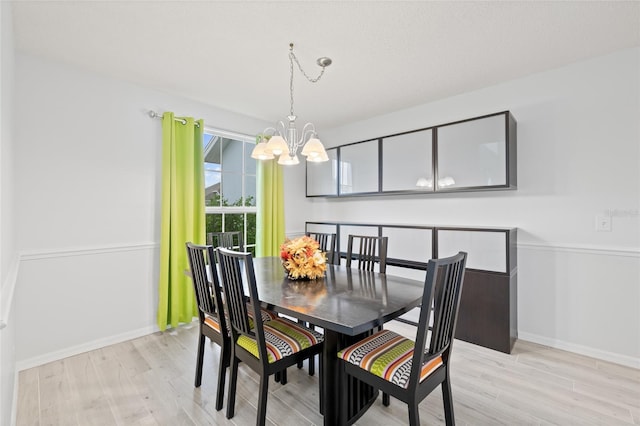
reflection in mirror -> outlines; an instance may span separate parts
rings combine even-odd
[[[506,118],[504,114],[438,127],[437,147],[438,177],[437,189],[502,185],[506,185]]]
[[[433,186],[432,169],[432,129],[383,138],[383,191],[412,190],[432,190]]]
[[[365,142],[340,147],[340,194],[374,192],[378,192],[378,140]]]

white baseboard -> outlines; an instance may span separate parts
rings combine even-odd
[[[575,344],[560,340],[525,332],[518,331],[518,339],[527,341],[551,347],[557,349],[563,350],[622,365],[640,370],[640,357],[627,356],[581,345]]]
[[[24,370],[75,355],[125,341],[151,334],[155,332],[160,331],[158,325],[152,325],[138,329],[130,331],[120,334],[92,341],[45,354],[16,362],[16,372]]]

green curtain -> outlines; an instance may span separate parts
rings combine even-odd
[[[180,323],[191,322],[198,312],[192,285],[185,272],[188,268],[185,244],[188,241],[203,245],[205,237],[203,133],[204,124],[202,120],[197,121],[189,117],[175,119],[173,112],[165,112],[162,118],[162,188],[159,297],[158,314],[157,318],[159,329],[164,330],[170,325],[175,328]]]
[[[278,256],[280,252],[279,249],[285,238],[284,203],[284,196],[283,173],[282,166],[277,164],[277,160],[270,160],[266,161],[258,161],[257,188],[257,202],[256,235],[256,256]]]

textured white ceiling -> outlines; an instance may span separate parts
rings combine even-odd
[[[640,44],[640,1],[513,1],[436,2],[432,1],[351,1],[347,2],[283,1],[36,1],[22,0],[12,2],[15,49],[75,65],[89,70],[273,122],[285,118],[289,111],[289,75],[288,44],[293,41],[297,56],[308,74],[314,76],[321,70],[314,61],[323,55],[334,59],[321,81],[311,85],[297,70],[295,76],[295,111],[302,121],[313,121],[317,127],[330,127],[432,101]]]

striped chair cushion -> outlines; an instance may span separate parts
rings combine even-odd
[[[209,315],[205,315],[205,319],[204,323],[219,333],[220,333],[220,325],[217,318]],[[279,317],[276,312],[264,309],[261,309],[261,316],[263,322],[270,321]],[[253,311],[251,305],[247,304],[248,313],[250,326],[253,327]],[[230,332],[230,326],[228,317],[226,315],[228,332]]]
[[[322,342],[323,340],[323,335],[314,330],[302,326],[287,319],[279,317],[270,321],[264,322],[264,330],[267,349],[268,362],[272,363],[285,357]],[[243,335],[238,338],[237,344],[259,359],[259,353],[256,339]]]
[[[403,388],[407,388],[411,369],[415,343],[389,330],[384,330],[340,351],[337,356],[342,359],[353,364]],[[441,355],[424,363],[421,370],[420,381],[424,380],[443,364]]]

